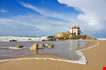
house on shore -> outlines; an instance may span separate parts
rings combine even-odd
[[[80,28],[81,27],[76,26],[72,26],[72,28],[71,26],[67,32],[60,32],[56,34],[55,35],[56,38],[59,39],[79,39],[80,35],[80,31],[81,33]]]
[[[80,28],[81,27],[75,26],[71,27],[70,27],[68,31],[69,33],[77,36],[80,35],[80,31],[81,33]]]

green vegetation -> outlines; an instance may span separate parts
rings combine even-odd
[[[75,36],[77,35],[72,35],[71,38],[68,39],[75,39],[73,40],[77,39],[80,39],[80,35]]]

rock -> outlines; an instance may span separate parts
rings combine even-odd
[[[30,49],[33,53],[38,54],[38,44],[36,43],[34,43],[31,47]]]

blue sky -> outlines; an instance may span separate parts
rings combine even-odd
[[[50,35],[54,34],[58,32],[63,32],[68,30],[71,25],[77,25],[81,27],[83,35],[84,34],[88,34],[92,36],[101,37],[106,37],[106,33],[104,25],[105,27],[106,23],[106,19],[104,18],[102,18],[106,16],[106,15],[101,14],[101,11],[106,11],[105,9],[98,12],[97,13],[98,8],[98,0],[96,1],[97,3],[96,5],[90,3],[93,1],[89,0],[79,0],[80,3],[76,2],[76,0],[75,1],[75,2],[72,0],[71,4],[70,1],[71,0],[0,0],[0,35],[7,35],[24,36],[37,36]],[[93,13],[97,12],[95,13],[97,14],[93,14],[91,13],[93,8],[91,9],[89,8],[93,6],[91,5],[94,5],[94,8],[97,8],[93,10]],[[106,6],[103,4],[102,0],[101,0],[100,4],[104,5],[104,6],[99,7],[100,8]],[[83,1],[85,3],[89,3],[87,4],[83,4]],[[95,16],[98,17],[100,18],[95,18]],[[89,1],[90,2],[85,2],[85,1]],[[81,6],[80,4],[81,3],[82,3]],[[95,3],[95,0],[94,1]],[[85,9],[86,8],[88,9]]]

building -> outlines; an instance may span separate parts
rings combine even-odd
[[[75,36],[80,35],[80,27],[76,26],[72,26],[74,27],[69,28],[69,32],[72,34],[77,35]]]
[[[80,37],[80,27],[76,26],[71,27],[67,32],[60,32],[55,34],[55,38],[58,39],[64,39],[62,40],[71,39],[79,39]]]

